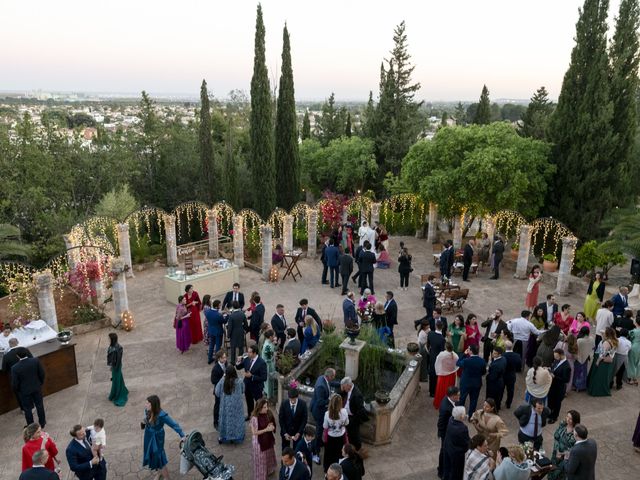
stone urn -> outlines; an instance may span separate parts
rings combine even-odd
[[[415,356],[419,351],[419,347],[418,343],[414,342],[409,342],[407,345],[407,351],[411,356]]]
[[[379,390],[377,391],[376,391],[374,396],[377,403],[381,405],[384,405],[390,402],[390,393],[384,390]]]
[[[59,342],[63,345],[68,345],[74,333],[68,330],[63,330],[57,334],[57,338]]]
[[[349,342],[351,345],[355,345],[355,341],[358,336],[360,332],[360,327],[358,326],[353,326],[355,327],[350,327],[345,329],[345,333],[348,338],[349,338]]]

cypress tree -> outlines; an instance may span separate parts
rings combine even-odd
[[[534,94],[531,98],[527,110],[523,113],[521,118],[522,122],[520,127],[518,128],[518,132],[521,136],[533,138],[540,140],[546,140],[546,132],[550,117],[553,111],[553,104],[549,101],[547,89],[542,85]]]
[[[345,124],[345,136],[349,138],[352,136],[352,131],[351,118],[350,113],[347,113],[347,118]]]
[[[448,113],[445,111],[443,111],[441,119],[441,126],[445,127],[448,125],[447,121],[449,117]]]
[[[640,9],[638,0],[622,0],[616,22],[616,27],[610,49],[611,73],[611,97],[613,104],[613,131],[617,138],[612,156],[618,163],[616,167],[617,171],[618,200],[621,206],[629,205],[634,199],[634,195],[638,192],[637,183],[640,169],[638,163],[637,153],[634,147],[637,128],[637,105],[636,96],[639,86],[638,75],[639,55],[638,30],[640,26]]]
[[[251,98],[250,133],[251,146],[249,160],[249,169],[255,194],[253,205],[259,215],[266,219],[275,208],[276,204],[275,169],[273,139],[272,101],[268,73],[265,61],[265,30],[261,5],[257,4],[257,11],[254,54],[254,67],[250,90]]]
[[[231,115],[228,118],[228,124],[227,133],[225,141],[224,174],[225,184],[226,202],[232,206],[237,212],[241,207],[238,192],[238,188],[237,167],[233,152],[232,121]]]
[[[608,0],[585,0],[576,28],[576,43],[572,51],[569,67],[564,77],[557,107],[551,118],[548,131],[550,141],[554,144],[551,159],[557,168],[548,198],[548,213],[563,221],[581,240],[585,241],[598,235],[600,222],[614,205],[618,190],[616,172],[612,155],[615,138],[612,128],[613,108],[610,96],[607,48],[607,19]]]
[[[305,113],[303,119],[301,136],[302,140],[305,140],[311,138],[311,130],[309,114],[308,110],[305,110]]]
[[[294,84],[291,60],[290,41],[286,23],[283,32],[283,42],[281,76],[280,78],[275,131],[276,144],[275,145],[277,178],[283,180],[276,190],[277,206],[289,210],[300,198],[300,164],[298,146],[298,134],[296,113],[295,109]]]
[[[212,134],[210,104],[207,88],[206,80],[203,79],[201,87],[201,105],[199,119],[199,137],[198,141],[202,173],[202,198],[211,206],[215,200],[215,177],[214,154],[212,139]]]
[[[346,117],[340,110],[336,109],[335,102],[335,94],[332,92],[329,98],[324,103],[322,107],[322,112],[320,116],[316,116],[316,127],[317,135],[322,146],[326,147],[330,141],[340,138],[344,132]]]
[[[373,100],[373,95],[371,90],[369,93],[369,97],[366,108],[364,113],[362,125],[362,135],[367,138],[375,139],[375,108]]]
[[[491,108],[489,96],[489,91],[486,85],[483,85],[483,87],[478,105],[473,119],[473,123],[476,124],[485,125],[491,123]]]
[[[455,107],[455,111],[454,116],[455,114],[456,125],[466,125],[466,112],[464,107],[462,103],[458,102],[457,106]]]

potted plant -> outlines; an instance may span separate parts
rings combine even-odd
[[[407,345],[407,351],[411,356],[415,356],[419,351],[419,347],[418,343],[414,342],[409,342]]]
[[[322,321],[322,330],[328,334],[332,333],[335,329],[336,327],[334,322],[330,319],[326,319]]]
[[[511,249],[510,253],[511,257],[516,262],[519,254],[519,243],[517,242],[515,242],[511,244]]]
[[[292,370],[296,364],[297,359],[289,352],[285,352],[287,353],[282,353],[277,355],[276,362],[276,368],[279,373],[283,375],[288,375]]]
[[[554,272],[557,270],[558,266],[558,260],[555,254],[545,254],[543,257],[543,270],[546,272]]]

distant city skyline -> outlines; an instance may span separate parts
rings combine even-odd
[[[377,98],[380,64],[393,47],[393,28],[404,19],[414,69],[413,80],[423,85],[416,98],[431,101],[477,101],[484,83],[488,86],[492,99],[527,99],[543,84],[554,99],[558,96],[574,43],[575,27],[584,0],[541,0],[534,2],[508,0],[440,2],[435,0],[413,1],[345,1],[303,2],[291,0],[263,0],[267,65],[273,86],[279,75],[283,27],[286,21],[291,38],[296,97],[298,101],[322,100],[334,92],[338,101],[365,101],[371,89]],[[141,0],[133,1],[114,0],[99,7],[76,0],[45,2],[34,0],[4,0],[0,41],[6,48],[0,49],[0,91],[103,92],[133,94],[145,90],[153,94],[198,96],[201,80],[206,78],[211,94],[224,99],[232,89],[244,90],[248,95],[253,66],[256,2],[241,1],[222,4],[206,0],[160,1]],[[613,35],[619,0],[610,1],[609,36]]]

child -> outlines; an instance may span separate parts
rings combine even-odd
[[[315,429],[309,425],[304,427],[303,436],[298,442],[295,447],[296,455],[301,462],[306,465],[311,475],[312,472],[312,453],[315,449],[314,445],[315,433]]]
[[[89,436],[90,442],[96,452],[97,452],[101,458],[102,456],[101,450],[106,446],[106,432],[104,429],[104,421],[102,418],[98,418],[94,421],[93,425],[87,428],[87,436]]]

